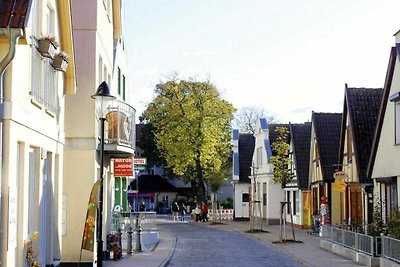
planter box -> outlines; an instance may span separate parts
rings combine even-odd
[[[67,68],[68,64],[68,61],[64,57],[56,55],[53,60],[51,64],[54,69],[57,70],[65,72]]]
[[[52,41],[45,39],[40,39],[36,41],[38,42],[38,44],[37,48],[40,54],[44,57],[51,58],[52,60],[56,52],[56,47]]]

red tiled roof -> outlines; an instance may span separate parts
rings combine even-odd
[[[27,26],[28,20],[29,15],[32,2],[32,0],[0,0],[0,28],[23,28]]]

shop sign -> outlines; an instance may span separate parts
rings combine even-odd
[[[131,157],[129,158],[114,158],[114,176],[133,176],[133,162]]]

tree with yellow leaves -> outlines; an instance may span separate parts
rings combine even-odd
[[[142,118],[145,122],[152,124],[155,141],[157,148],[166,162],[167,166],[173,170],[174,174],[182,176],[184,180],[191,183],[195,190],[198,203],[206,199],[206,184],[211,185],[213,191],[220,186],[229,174],[229,159],[231,151],[230,139],[230,126],[235,110],[231,104],[221,98],[215,86],[208,82],[201,82],[181,80],[171,80],[157,85],[155,90],[156,96],[143,113]]]

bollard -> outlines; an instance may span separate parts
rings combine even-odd
[[[139,222],[139,214],[137,215],[136,224],[136,247],[135,251],[138,252],[142,252],[141,239],[141,226]]]
[[[128,233],[127,240],[127,254],[131,254],[133,253],[132,248],[132,243],[133,239],[132,241],[133,230],[131,226],[129,226],[128,228],[127,235]]]
[[[117,231],[118,239],[118,243],[120,251],[119,257],[118,257],[119,259],[122,258],[122,233],[121,228],[118,228]]]

